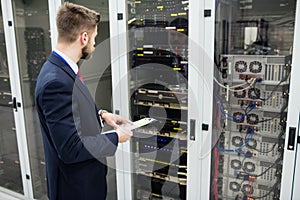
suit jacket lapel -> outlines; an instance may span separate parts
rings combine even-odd
[[[85,84],[81,82],[82,81],[78,79],[80,78],[76,78],[75,80],[73,91],[73,92],[77,92],[75,91],[74,90],[78,90],[79,89],[87,99],[92,105],[95,105],[95,103],[87,87],[88,86],[83,85]]]

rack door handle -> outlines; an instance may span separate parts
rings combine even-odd
[[[194,119],[190,119],[190,140],[196,141],[195,140],[195,133],[196,129],[195,131],[196,125],[196,120]]]
[[[289,131],[288,142],[287,149],[293,151],[295,150],[295,146],[296,132],[296,127],[289,127]]]

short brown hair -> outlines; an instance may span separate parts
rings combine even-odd
[[[97,12],[89,9],[83,6],[82,6],[67,2],[65,2],[65,3],[61,5],[57,14],[56,21],[57,28],[58,30],[59,40],[63,40],[63,41],[71,43],[75,41],[81,33],[85,31],[88,33],[92,33],[92,32],[98,24],[100,21],[100,14]]]

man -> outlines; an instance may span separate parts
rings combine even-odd
[[[58,43],[55,49],[44,64],[38,77],[35,95],[35,101],[40,123],[44,146],[46,165],[48,196],[50,200],[100,200],[106,198],[106,175],[107,169],[105,165],[106,161],[105,157],[114,155],[119,142],[126,142],[132,136],[132,132],[122,128],[123,125],[131,122],[117,115],[103,111],[98,111],[92,98],[87,88],[82,80],[78,67],[76,63],[81,59],[87,59],[94,50],[95,38],[97,34],[97,25],[100,20],[100,14],[85,7],[69,3],[64,3],[60,8],[57,15]],[[101,135],[102,121],[115,128],[115,132]]]

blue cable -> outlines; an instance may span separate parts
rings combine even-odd
[[[225,149],[218,146],[217,147],[218,151],[222,152],[233,153],[239,153],[237,154],[242,155],[247,158],[248,158],[252,157],[252,153],[249,151],[248,150],[245,154],[241,149],[244,147],[248,144],[250,139],[252,138],[254,134],[254,130],[253,128],[249,128],[250,137],[247,136],[245,139],[244,143],[239,147],[236,149]]]
[[[222,106],[220,102],[216,103],[219,105],[219,108],[222,114],[223,113],[226,117],[227,115],[227,118],[231,119],[231,121],[237,120],[235,121],[237,121],[246,117],[256,106],[256,104],[254,103],[250,104],[247,109],[249,108],[249,110],[245,112],[245,114],[237,116],[233,116],[225,112],[225,111]]]

